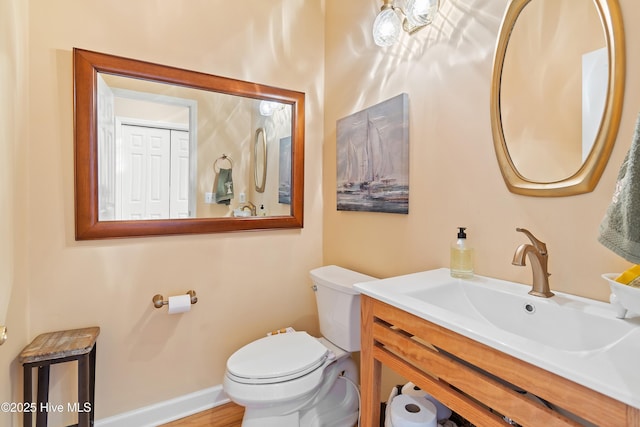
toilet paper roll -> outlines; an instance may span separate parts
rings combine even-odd
[[[410,395],[410,396],[419,397],[426,397],[427,393],[413,383],[412,382],[408,382],[403,386],[401,390],[401,394]]]
[[[191,305],[191,299],[190,295],[186,294],[184,295],[174,296],[168,297],[168,314],[174,314],[181,313],[190,311]]]
[[[435,404],[437,411],[437,421],[447,419],[452,416],[452,411],[447,407],[432,396],[411,382],[409,382],[403,386],[401,392],[403,394],[415,397],[424,398]]]
[[[434,404],[428,400],[407,395],[401,394],[392,399],[390,410],[391,412],[390,420],[393,427],[437,427],[437,421],[436,416],[437,410]]]
[[[400,387],[398,386],[394,386],[391,390],[388,398],[386,402],[385,418],[384,427],[393,427],[392,423],[391,422],[391,404],[393,400],[397,396],[398,396],[400,391]]]

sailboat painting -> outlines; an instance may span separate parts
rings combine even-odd
[[[409,131],[408,94],[402,94],[337,121],[337,210],[342,211],[360,211],[408,214],[409,200]]]
[[[279,154],[279,178],[278,199],[278,203],[291,205],[291,152],[291,136],[280,139]]]

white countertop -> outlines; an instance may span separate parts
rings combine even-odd
[[[556,374],[629,405],[640,409],[640,317],[629,319],[615,319],[615,311],[610,304],[555,291],[556,296],[548,299],[527,295],[530,286],[479,276],[466,281],[468,285],[482,287],[490,286],[513,295],[519,299],[523,298],[538,305],[553,304],[555,310],[562,309],[578,310],[589,316],[592,325],[595,317],[596,327],[617,329],[611,335],[618,337],[603,347],[584,350],[559,349],[502,329],[486,321],[479,321],[461,313],[457,313],[413,296],[418,291],[461,280],[450,277],[449,270],[444,268],[357,284],[354,286],[362,293],[493,348]]]

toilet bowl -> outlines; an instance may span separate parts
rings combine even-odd
[[[228,359],[223,388],[230,399],[245,408],[242,427],[349,427],[357,423],[359,411],[358,370],[349,352],[360,350],[359,294],[351,285],[376,279],[336,266],[327,266],[311,271],[318,309],[322,337],[316,338],[303,331],[277,334],[261,338],[242,347]]]

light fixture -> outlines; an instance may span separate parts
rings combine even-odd
[[[380,11],[376,17],[373,26],[373,37],[376,44],[383,47],[392,45],[398,41],[402,29],[407,33],[412,34],[430,24],[438,10],[438,0],[406,0],[406,6],[404,10],[400,7],[395,5],[395,0],[383,0],[383,4]]]
[[[284,109],[284,105],[278,102],[273,101],[261,100],[259,106],[259,111],[262,116],[271,116],[277,111]]]

